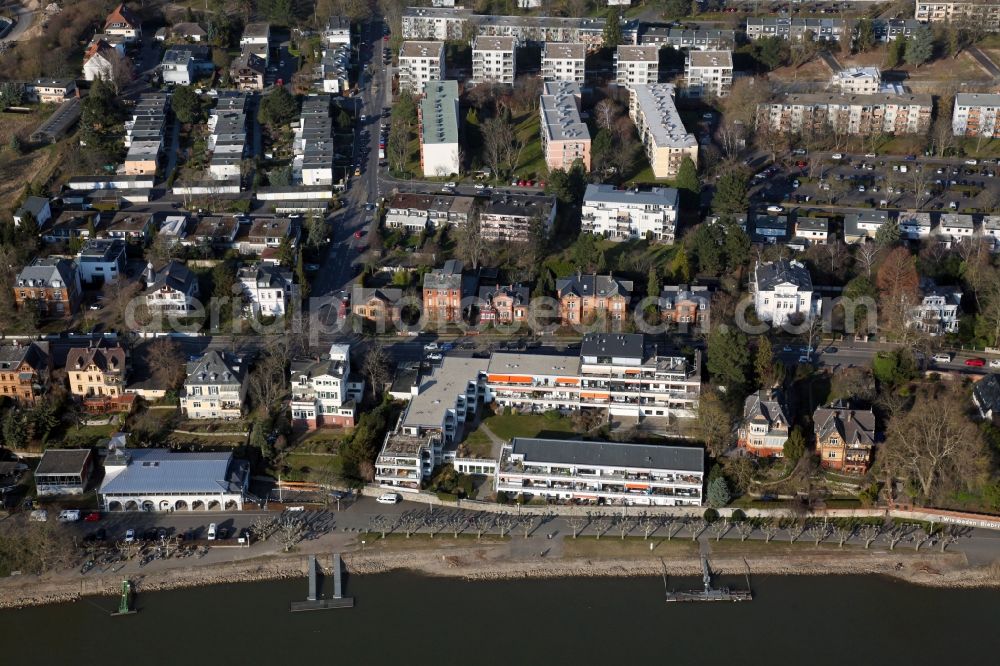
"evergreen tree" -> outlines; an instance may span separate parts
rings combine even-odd
[[[284,86],[275,88],[261,99],[259,103],[258,120],[263,124],[273,127],[277,127],[291,123],[298,114],[298,102]]]
[[[930,60],[933,54],[934,41],[933,34],[929,26],[924,25],[915,30],[912,38],[907,41],[904,58],[906,63],[910,65],[914,65],[918,67]]]
[[[695,163],[690,157],[685,156],[682,161],[677,174],[676,185],[679,191],[682,205],[688,208],[693,208],[698,206],[698,196],[700,192],[700,184]]]
[[[727,266],[730,271],[735,271],[738,267],[743,266],[750,260],[751,243],[749,237],[743,229],[733,221],[727,221],[723,225],[725,235],[724,248],[727,261]]]
[[[698,272],[715,275],[721,272],[723,268],[723,250],[722,245],[724,241],[723,232],[720,226],[716,224],[703,223],[695,231],[692,238],[692,249],[697,260]]]
[[[889,43],[887,47],[886,64],[886,69],[892,69],[902,64],[906,49],[906,38],[902,35],[898,35],[895,40]]]
[[[310,286],[305,272],[304,263],[304,257],[301,249],[298,253],[296,265],[296,276],[299,287],[300,298],[304,299],[309,297]]]
[[[714,329],[708,337],[707,368],[714,382],[726,388],[728,394],[732,396],[742,396],[745,392],[751,372],[751,366],[748,341],[744,333],[728,326],[722,325]]]
[[[746,173],[741,170],[730,170],[723,174],[719,179],[712,202],[712,206],[715,212],[720,215],[728,215],[734,217],[747,214],[749,206],[749,181]]]
[[[772,388],[774,376],[774,358],[772,345],[769,339],[763,335],[758,337],[758,342],[757,351],[755,359],[755,368],[760,387],[765,389]]]
[[[709,483],[706,497],[707,503],[711,508],[720,508],[729,503],[731,497],[727,482],[724,477],[718,476]]]
[[[647,286],[647,297],[658,298],[661,288],[659,279],[656,268],[654,267],[649,268]]]
[[[190,86],[176,86],[172,94],[170,100],[170,107],[179,121],[184,124],[189,124],[197,122],[201,119],[201,100]]]
[[[295,261],[295,255],[292,247],[290,238],[286,236],[280,242],[277,253],[277,257],[281,265],[287,267],[292,267]]]
[[[677,247],[677,250],[671,262],[670,269],[673,280],[679,283],[686,284],[691,280],[691,268],[687,252],[683,245]]]
[[[895,218],[891,218],[886,222],[882,224],[876,232],[874,240],[878,244],[884,247],[893,245],[899,241],[901,234],[898,222]]]
[[[783,446],[783,453],[784,457],[790,464],[794,464],[806,454],[806,444],[802,433],[799,427],[794,427]]]
[[[260,451],[261,455],[264,460],[270,460],[273,456],[273,447],[268,443],[266,434],[264,431],[264,421],[258,420],[253,423],[252,429],[250,445]]]
[[[623,43],[623,37],[621,27],[619,14],[617,9],[609,9],[603,36],[604,40],[604,46],[607,48],[615,48]]]
[[[861,19],[857,22],[856,31],[857,36],[855,44],[859,52],[866,52],[872,49],[876,45],[875,27],[873,21],[866,17]]]

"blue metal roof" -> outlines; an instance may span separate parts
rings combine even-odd
[[[129,458],[127,466],[115,465],[110,457],[106,463],[105,478],[99,492],[103,494],[213,493],[239,492],[240,488],[229,483],[228,474],[232,453],[183,453],[160,449],[130,449],[123,452]]]

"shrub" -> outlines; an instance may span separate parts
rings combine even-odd
[[[704,511],[703,517],[706,521],[710,523],[714,523],[719,518],[719,514],[717,510],[713,508],[709,508]]]
[[[731,518],[733,522],[741,522],[745,521],[747,517],[743,510],[739,509],[735,509],[732,514]]]

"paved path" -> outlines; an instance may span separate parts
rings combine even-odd
[[[996,79],[996,78],[1000,78],[1000,68],[980,49],[976,46],[971,46],[966,50],[972,58],[985,70]]]

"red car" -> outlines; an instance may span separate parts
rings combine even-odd
[[[101,514],[98,512],[91,512],[86,514],[84,518],[84,522],[98,522],[101,518]]]
[[[981,367],[985,366],[985,360],[981,358],[970,358],[965,361],[965,365],[968,366]]]
[[[797,167],[802,168],[804,168],[808,166],[807,162],[802,160],[800,160],[795,163]]]
[[[356,239],[360,239],[362,236],[362,232],[363,231],[359,230],[355,232],[354,237]]]
[[[523,180],[519,180],[518,182],[518,186],[520,187],[524,187],[527,186],[527,181]]]

